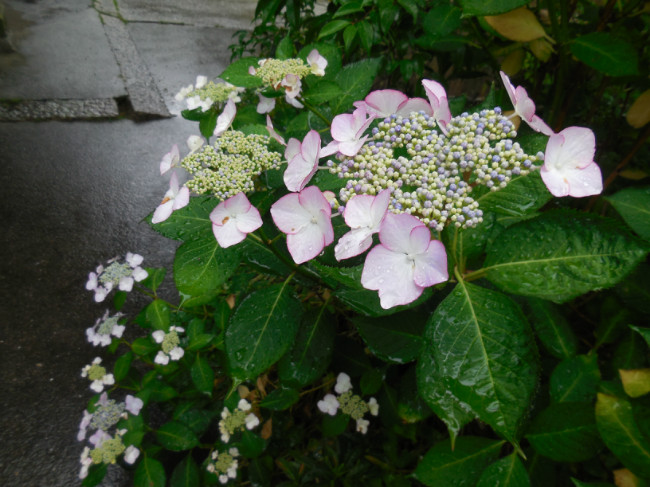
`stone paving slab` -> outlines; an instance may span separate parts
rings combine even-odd
[[[109,47],[97,12],[89,6],[78,8],[83,2],[76,1],[77,7],[67,8],[68,0],[59,3],[39,2],[40,11],[27,1],[4,0],[9,39],[17,52],[0,54],[0,99],[59,99],[110,98],[124,96],[126,92],[116,61]]]
[[[116,100],[112,98],[106,99],[64,100],[25,100],[14,103],[0,103],[0,121],[14,121],[59,120],[82,120],[98,118],[114,118],[119,116],[119,109]]]

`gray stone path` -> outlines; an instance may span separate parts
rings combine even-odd
[[[95,303],[84,287],[88,272],[101,262],[131,250],[144,255],[146,267],[172,264],[174,244],[156,235],[141,221],[159,202],[167,188],[167,179],[159,177],[158,162],[175,142],[182,147],[187,137],[196,132],[196,126],[176,116],[182,107],[172,98],[179,87],[193,81],[198,73],[215,77],[228,65],[232,32],[249,25],[256,2],[211,0],[96,0],[92,5],[86,0],[3,0],[9,41],[16,51],[0,50],[0,181],[0,341],[0,487],[66,487],[80,485],[77,477],[82,446],[75,438],[83,410],[92,394],[79,374],[82,367],[106,350],[95,349],[85,341],[85,331],[107,308]],[[114,467],[103,485],[107,487],[130,486],[130,477]]]

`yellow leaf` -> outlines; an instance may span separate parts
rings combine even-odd
[[[497,16],[486,16],[485,21],[502,36],[513,41],[528,42],[546,36],[546,32],[533,13],[524,7],[522,7]]]
[[[625,179],[634,180],[641,180],[648,177],[648,173],[640,169],[625,169],[618,174]]]
[[[638,128],[642,127],[650,121],[650,89],[642,93],[634,102],[628,111],[626,115],[627,122],[634,128]]]
[[[645,486],[645,482],[644,482],[639,478],[634,475],[630,470],[624,468],[613,471],[614,482],[617,487],[641,487]]]
[[[634,398],[642,396],[650,392],[650,369],[623,370],[619,369],[619,374],[625,391],[630,397]]]
[[[537,58],[541,61],[544,62],[548,61],[551,55],[555,52],[550,42],[545,38],[541,38],[533,40],[529,43],[529,47],[535,56]]]
[[[518,73],[522,68],[525,55],[524,49],[516,49],[509,54],[503,61],[501,65],[501,70],[506,73],[510,77],[512,77]]]

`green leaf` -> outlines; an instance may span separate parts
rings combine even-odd
[[[281,40],[276,49],[275,56],[278,59],[283,60],[287,59],[292,58],[295,50],[290,36],[287,36]]]
[[[548,212],[538,217],[513,225],[507,229],[507,238],[496,239],[488,250],[484,269],[487,273],[487,277],[504,291],[529,296],[534,296],[559,302],[564,302],[587,292],[613,286],[635,267],[647,254],[647,248],[643,243],[630,235],[614,221],[589,214],[561,210]]]
[[[337,98],[343,94],[343,91],[338,84],[332,81],[324,80],[320,80],[304,92],[305,99],[310,103],[319,105]]]
[[[543,411],[533,420],[526,437],[537,452],[544,456],[560,462],[579,462],[584,461],[596,455],[603,446],[597,431],[592,403],[572,403],[566,402],[552,405]]]
[[[537,336],[544,347],[547,351],[557,358],[564,359],[572,357],[577,354],[578,339],[572,330],[568,322],[557,306],[547,301],[533,298],[528,298],[528,305],[530,309],[529,319]]]
[[[173,418],[187,426],[199,437],[203,434],[210,424],[213,417],[213,413],[204,409],[186,409],[192,407],[192,403],[186,404],[183,408],[177,407],[174,413]]]
[[[463,8],[463,16],[475,16],[496,15],[510,11],[529,3],[527,0],[461,0],[461,5]]]
[[[107,465],[102,463],[98,465],[96,464],[91,465],[88,471],[88,475],[83,479],[82,486],[85,487],[93,487],[101,483],[105,476],[107,472]]]
[[[259,456],[266,448],[266,441],[261,437],[250,431],[244,430],[241,439],[238,444],[239,450],[241,455],[246,458],[254,458]]]
[[[515,440],[520,423],[529,407],[539,371],[537,352],[531,330],[523,314],[517,305],[505,295],[461,281],[438,307],[427,324],[425,339],[432,352],[433,361],[437,363],[436,376],[428,380],[441,380],[455,400],[510,441]],[[429,405],[436,411],[434,404]]]
[[[432,410],[423,399],[419,393],[417,383],[417,364],[408,368],[406,372],[400,377],[399,386],[397,412],[400,419],[406,423],[416,423],[427,418],[432,415]]]
[[[199,121],[199,128],[200,132],[207,141],[214,135],[214,131],[216,127],[218,114],[215,110],[211,108],[207,113],[208,114]]]
[[[157,402],[165,402],[179,395],[175,389],[159,379],[153,379],[143,384],[141,392],[152,401]]]
[[[650,347],[650,328],[644,328],[631,325],[629,325],[630,328],[640,334],[643,338],[649,347]]]
[[[204,112],[201,107],[190,110],[182,110],[181,113],[182,117],[190,121],[199,121],[208,116],[208,113]]]
[[[525,175],[512,180],[506,187],[496,191],[488,191],[475,199],[479,203],[480,207],[483,211],[492,211],[496,213],[511,216],[524,216],[535,212],[547,203],[552,197],[545,186],[538,171]]]
[[[422,335],[426,321],[426,314],[411,311],[407,311],[388,317],[372,318],[358,317],[352,320],[372,353],[386,362],[403,364],[415,360],[420,353],[423,344]]]
[[[322,376],[329,366],[331,360],[336,330],[336,323],[332,314],[326,310],[326,305],[317,310],[309,310],[303,317],[293,345],[289,351],[283,356],[278,365],[278,374],[283,384],[299,387],[310,384]]]
[[[147,354],[159,349],[159,345],[155,343],[148,337],[140,337],[133,341],[131,346],[132,350],[136,355],[141,356],[147,355]]]
[[[530,487],[530,479],[528,473],[519,459],[516,453],[513,453],[508,456],[496,461],[488,467],[482,475],[476,487]]]
[[[194,384],[198,390],[206,394],[211,395],[214,381],[214,372],[207,359],[198,354],[191,368],[191,376]]]
[[[450,440],[437,443],[428,451],[417,467],[414,473],[415,478],[426,485],[432,487],[454,487],[462,485],[475,485],[486,467],[496,459],[504,442],[484,438],[468,436],[462,436],[457,439],[453,451]]]
[[[354,101],[361,100],[368,94],[372,86],[381,66],[381,59],[371,58],[346,65],[335,77],[335,81],[343,89],[343,94],[336,100],[331,103],[332,111],[335,115],[346,111],[351,108]]]
[[[325,25],[321,30],[317,38],[319,40],[323,38],[333,34],[343,29],[351,23],[350,21],[346,20],[333,20]]]
[[[294,404],[300,399],[300,394],[296,389],[286,388],[280,388],[275,390],[268,395],[260,402],[260,406],[270,410],[277,411],[286,410]]]
[[[219,202],[215,197],[202,196],[200,197],[192,197],[189,204],[185,207],[173,212],[171,216],[166,220],[157,224],[151,224],[151,214],[147,219],[153,229],[167,238],[184,241],[193,240],[208,235],[212,233],[209,215]]]
[[[253,57],[246,57],[237,60],[228,66],[218,77],[226,81],[227,81],[236,86],[250,88],[254,88],[262,85],[263,83],[261,78],[249,74],[248,70],[251,66],[257,69],[259,58]]]
[[[292,289],[287,282],[281,284],[277,284],[251,294],[242,301],[233,314],[225,336],[225,344],[229,367],[233,376],[242,380],[254,379],[281,358],[293,343],[298,327],[302,312],[301,304],[293,295]]]
[[[620,191],[606,198],[620,214],[628,225],[639,235],[645,239],[650,241],[650,186],[643,188],[628,188]]]
[[[164,300],[156,299],[146,307],[146,318],[152,325],[155,330],[168,330],[170,323],[170,311],[169,306]]]
[[[163,281],[166,274],[166,268],[150,268],[145,268],[148,274],[147,278],[140,282],[140,284],[149,289],[155,292]]]
[[[337,436],[343,433],[347,427],[350,419],[348,415],[343,414],[339,414],[335,416],[323,415],[322,424],[322,434],[326,437],[332,437]]]
[[[242,258],[246,263],[259,269],[264,272],[279,275],[287,275],[291,270],[289,266],[284,262],[265,244],[256,240],[250,239],[246,239],[239,245],[242,250]]]
[[[198,439],[192,430],[183,424],[175,421],[169,421],[161,426],[156,432],[156,436],[160,444],[165,448],[172,451],[181,451],[191,449],[198,445]]]
[[[364,20],[357,24],[357,28],[361,44],[364,50],[369,53],[372,47],[374,39],[374,34],[372,25],[368,22]]]
[[[599,393],[596,405],[596,423],[601,436],[606,445],[624,466],[640,477],[650,477],[650,443],[647,438],[642,435],[634,419],[630,402],[624,399],[605,394]]]
[[[171,478],[171,487],[194,487],[200,485],[200,474],[199,469],[191,454],[185,457],[182,461],[178,463],[173,472]]]
[[[134,487],[165,487],[166,481],[166,474],[163,465],[158,461],[146,456],[139,463],[134,475]]]
[[[397,0],[397,3],[399,3],[405,11],[411,15],[414,19],[415,20],[417,20],[418,13],[419,11],[418,6],[415,0]]]
[[[615,487],[614,484],[603,482],[583,482],[571,477],[571,480],[575,487]]]
[[[393,0],[379,0],[378,4],[379,10],[379,22],[381,29],[384,34],[388,33],[390,29],[394,22],[398,19],[399,15],[399,7],[396,6]]]
[[[334,13],[333,18],[336,18],[355,13],[363,11],[363,0],[354,0],[349,2],[348,2],[343,5]]]
[[[133,359],[133,352],[129,351],[117,359],[113,370],[113,374],[116,382],[118,382],[125,378],[129,372],[131,363]]]
[[[347,53],[349,51],[356,36],[357,32],[357,28],[355,24],[351,24],[346,27],[343,33],[344,46]]]
[[[460,26],[462,10],[452,5],[440,4],[432,8],[423,19],[422,26],[426,34],[441,37],[450,34]]]
[[[177,249],[174,261],[174,280],[177,288],[181,293],[195,296],[213,293],[232,275],[239,264],[240,258],[238,246],[229,247],[225,249],[219,246],[214,236],[207,236],[186,242]]]
[[[637,52],[634,47],[625,41],[605,32],[594,32],[577,38],[570,45],[571,53],[581,61],[591,67],[609,76],[633,76],[639,74]]]
[[[553,372],[550,379],[549,390],[552,400],[557,403],[564,402],[591,402],[596,394],[601,379],[601,375],[598,366],[598,358],[595,352],[588,355],[580,355],[566,359],[559,364]]]

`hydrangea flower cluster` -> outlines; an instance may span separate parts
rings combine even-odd
[[[167,333],[162,330],[157,330],[152,333],[152,337],[156,343],[161,344],[162,349],[157,354],[154,360],[155,363],[162,365],[167,365],[170,360],[177,361],[181,359],[184,355],[184,350],[180,346],[180,339],[179,334],[184,332],[183,328],[172,325]]]
[[[200,108],[204,112],[209,110],[215,103],[220,105],[226,103],[229,99],[236,103],[241,102],[240,94],[246,89],[235,86],[227,82],[216,83],[212,81],[208,81],[206,76],[198,75],[195,84],[191,84],[183,88],[175,95],[175,99],[179,102],[185,100],[189,110]]]
[[[89,429],[96,431],[88,440],[94,448],[85,446],[81,456],[81,467],[79,478],[84,479],[88,474],[89,467],[93,464],[109,464],[114,463],[121,454],[126,463],[133,464],[139,456],[139,450],[133,445],[126,446],[122,438],[128,431],[124,429],[116,430],[112,436],[109,432],[121,419],[127,419],[129,414],[137,416],[143,406],[143,400],[130,395],[126,397],[125,402],[118,402],[109,398],[105,391],[96,403],[94,412],[84,411],[84,415],[80,425],[77,437],[78,441],[85,440]]]
[[[340,164],[328,161],[331,172],[349,180],[339,195],[344,204],[354,196],[365,194],[374,195],[385,189],[393,191],[388,210],[394,213],[409,213],[433,229],[440,231],[449,223],[462,228],[475,226],[482,221],[482,212],[470,194],[472,185],[479,184],[495,190],[505,187],[512,177],[527,174],[542,155],[532,156],[525,153],[517,142],[511,140],[517,135],[512,123],[497,108],[472,114],[465,113],[450,120],[446,125],[447,134],[439,133],[436,118],[422,111],[404,116],[393,114],[383,119],[372,131],[372,140],[368,142],[352,158],[339,154]]]
[[[352,384],[349,376],[344,373],[339,373],[334,389],[338,396],[328,394],[316,404],[320,411],[331,416],[335,416],[339,410],[356,421],[356,430],[362,434],[366,434],[369,426],[369,421],[363,418],[368,411],[372,416],[378,416],[379,406],[375,398],[371,397],[366,403],[360,396],[352,393]]]
[[[249,412],[252,408],[251,403],[244,399],[241,399],[238,404],[237,408],[232,412],[225,406],[221,414],[221,419],[219,423],[219,428],[221,435],[221,439],[224,443],[228,442],[233,434],[238,431],[242,431],[245,429],[252,430],[260,424],[259,418],[253,413]]]
[[[142,256],[128,252],[125,258],[125,262],[121,262],[119,258],[114,258],[108,261],[106,267],[100,264],[94,272],[89,273],[86,289],[95,292],[94,298],[96,302],[103,302],[109,292],[117,286],[122,291],[131,292],[134,282],[139,282],[145,279],[148,275],[147,271],[140,267],[143,260]]]
[[[94,326],[90,327],[86,331],[88,342],[93,344],[95,346],[107,346],[111,344],[113,336],[117,338],[121,338],[126,326],[119,324],[119,320],[125,315],[119,312],[112,316],[109,315],[109,311],[107,309],[105,313],[101,318],[98,318]]]
[[[81,375],[84,378],[88,377],[92,381],[90,388],[97,393],[101,393],[106,385],[113,385],[115,381],[113,374],[107,373],[105,367],[101,366],[102,359],[100,357],[96,357],[90,365],[86,365],[82,370]]]
[[[217,475],[220,483],[225,484],[231,479],[235,479],[237,475],[238,461],[239,452],[237,448],[231,448],[226,452],[220,452],[216,450],[211,454],[211,459],[206,466],[206,470],[211,473]]]
[[[195,152],[191,153],[182,160],[181,166],[193,175],[193,179],[189,180],[185,185],[193,192],[199,194],[211,194],[220,199],[224,200],[241,192],[247,193],[254,189],[254,181],[263,171],[277,168],[282,160],[282,155],[268,149],[269,137],[257,134],[251,134],[247,135],[239,131],[228,130],[215,140],[214,145],[207,145]]]

